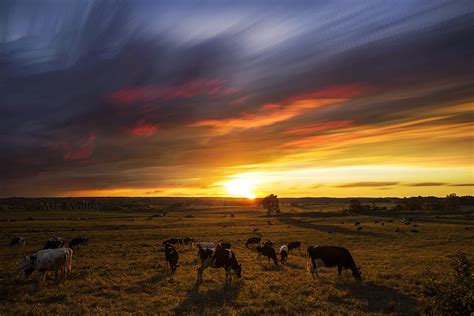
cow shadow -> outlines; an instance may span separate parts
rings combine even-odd
[[[293,269],[298,270],[305,270],[305,268],[300,265],[293,263],[289,262],[286,262],[283,266]]]
[[[375,313],[379,313],[414,314],[416,313],[417,303],[416,299],[387,286],[369,281],[361,283],[355,282],[349,282],[341,280],[336,282],[335,286],[339,289],[346,291],[350,293],[350,297],[346,298],[335,296],[330,296],[329,301],[336,304],[351,304],[350,300],[354,298],[360,300],[367,301],[367,305],[360,307],[362,312]]]
[[[175,309],[173,314],[176,315],[199,314],[206,314],[206,310],[214,310],[225,305],[228,306],[232,306],[239,295],[243,283],[240,281],[236,281],[232,284],[225,284],[221,287],[213,289],[210,289],[205,292],[200,292],[200,286],[196,285],[187,292],[186,296],[178,305]]]
[[[284,265],[278,264],[279,265],[275,265],[272,261],[271,264],[266,263],[264,264],[260,263],[261,267],[261,271],[270,272],[277,272],[284,271]]]
[[[140,292],[153,293],[154,290],[155,292],[154,286],[166,280],[167,280],[171,281],[173,276],[165,269],[164,269],[162,270],[161,270],[156,274],[138,282],[129,287],[125,289],[125,292],[130,293],[136,293]]]

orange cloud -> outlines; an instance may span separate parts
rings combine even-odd
[[[352,97],[362,95],[367,89],[367,85],[363,84],[352,84],[329,87],[309,93],[291,97],[280,103],[263,104],[255,113],[241,113],[238,117],[210,120],[203,120],[190,125],[194,127],[211,127],[223,130],[227,130],[237,128],[253,128],[266,126],[291,119],[318,108],[338,104],[347,100]]]
[[[290,128],[288,129],[283,133],[288,134],[302,135],[327,130],[329,130],[341,128],[349,126],[353,124],[353,120],[338,120],[336,121],[331,121],[323,123],[300,128]]]

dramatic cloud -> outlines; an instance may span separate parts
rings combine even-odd
[[[223,2],[175,3],[171,1],[103,1],[46,0],[42,1],[4,1],[0,3],[0,181],[0,196],[77,195],[133,195],[226,196],[229,183],[251,184],[255,194],[351,196],[370,196],[472,194],[473,168],[472,162],[474,82],[474,64],[469,62],[474,54],[474,6],[468,1],[404,1],[395,6],[388,2],[310,2]]]

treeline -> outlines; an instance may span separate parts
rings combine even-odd
[[[228,206],[241,206],[254,205],[256,202],[243,198],[197,198],[175,197],[152,197],[148,198],[136,197],[104,197],[62,198],[29,198],[14,197],[10,198],[0,198],[0,211],[63,211],[122,211],[145,212],[166,212],[183,210],[191,207]]]
[[[440,198],[431,196],[427,197],[422,197],[422,196],[399,199],[391,202],[396,204],[392,207],[378,206],[374,203],[370,204],[365,204],[359,199],[351,199],[349,202],[349,206],[348,211],[352,212],[373,211],[382,211],[386,210],[401,211],[419,211],[423,210],[434,211],[439,210],[456,211],[462,206],[474,205],[474,197],[470,196],[458,196],[455,194],[450,194],[444,198]]]

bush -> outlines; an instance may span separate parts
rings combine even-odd
[[[424,296],[421,303],[422,311],[430,315],[472,315],[474,312],[474,290],[473,265],[469,260],[465,254],[459,253],[452,257],[452,262],[453,270],[448,280],[443,281],[431,280],[425,284]]]

